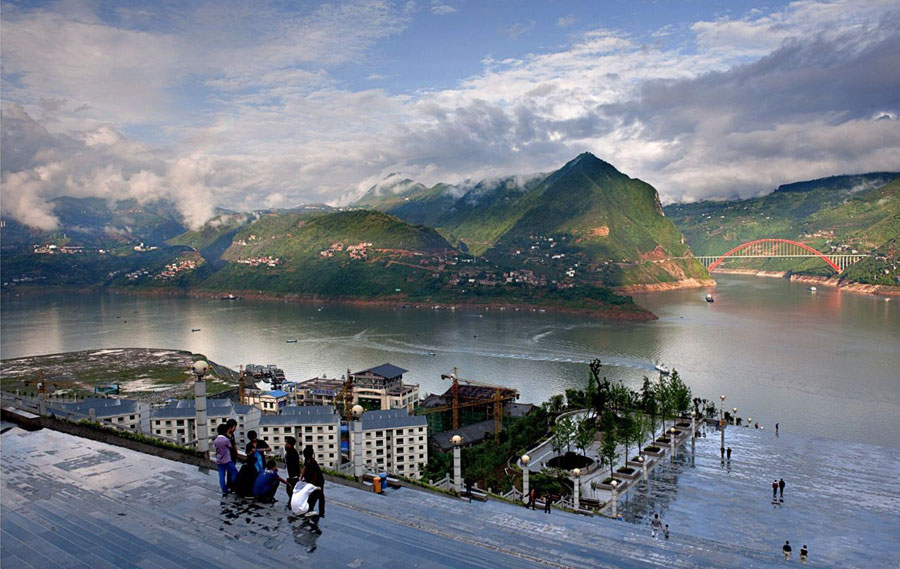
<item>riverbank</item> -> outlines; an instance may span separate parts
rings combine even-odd
[[[701,288],[715,286],[717,282],[713,279],[695,279],[691,278],[672,282],[660,283],[640,284],[616,287],[612,290],[620,294],[648,293],[653,292],[658,292],[696,288]]]
[[[83,294],[107,293],[148,297],[183,297],[216,300],[231,294],[242,299],[312,305],[326,304],[401,309],[458,310],[540,312],[587,315],[599,319],[628,322],[646,322],[658,319],[654,313],[634,303],[624,306],[607,305],[601,308],[573,307],[554,304],[540,304],[493,301],[481,302],[474,300],[449,303],[395,298],[375,299],[339,298],[316,295],[286,294],[257,291],[233,290],[225,292],[200,289],[147,288],[143,289],[116,287],[89,287],[85,288],[71,287],[21,286],[3,292],[8,295],[31,295],[48,293]]]
[[[843,292],[876,296],[900,297],[900,286],[873,285],[860,283],[848,283],[839,278],[792,274],[788,272],[778,271],[760,271],[749,269],[716,269],[716,273],[726,274],[747,275],[768,278],[785,278],[791,281],[811,285],[835,288]]]

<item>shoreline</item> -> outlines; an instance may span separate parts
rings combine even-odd
[[[717,282],[713,279],[695,279],[685,279],[673,282],[644,284],[628,285],[620,287],[613,287],[614,291],[621,294],[648,293],[697,288],[702,288],[716,286]]]
[[[725,269],[715,271],[715,273],[745,275],[767,278],[785,278],[793,282],[834,288],[841,292],[846,292],[871,296],[894,297],[900,297],[900,286],[874,285],[859,283],[844,283],[841,278],[793,274],[783,271],[759,271],[751,269]]]
[[[470,302],[459,302],[453,303],[400,299],[362,299],[325,297],[317,295],[307,295],[268,293],[257,291],[232,290],[230,293],[241,299],[316,305],[323,304],[349,305],[359,307],[377,307],[401,309],[458,310],[473,310],[482,311],[491,310],[517,312],[544,312],[588,315],[600,319],[615,321],[645,322],[658,319],[657,315],[635,303],[632,309],[623,309],[613,306],[602,308],[580,308],[538,304],[527,304],[497,301],[480,303]],[[37,286],[33,287],[19,287],[12,291],[4,291],[5,295],[21,294],[26,295],[40,294],[48,292],[87,294],[103,293],[152,297],[194,298],[218,301],[229,293],[203,289],[189,290],[170,290],[161,288],[136,290],[113,287],[104,288],[94,287],[66,287]],[[237,302],[233,301],[222,300],[222,302]]]

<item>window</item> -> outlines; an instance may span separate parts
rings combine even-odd
[[[177,420],[176,423],[177,426],[183,426],[184,424],[184,420]],[[168,422],[167,423],[168,425]]]

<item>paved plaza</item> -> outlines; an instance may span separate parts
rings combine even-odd
[[[656,468],[647,486],[640,485],[623,503],[625,522],[554,512],[550,515],[501,502],[471,503],[405,488],[380,495],[329,482],[326,515],[317,534],[287,511],[285,494],[273,505],[219,495],[217,473],[48,430],[28,432],[14,427],[2,434],[2,492],[0,496],[1,564],[13,568],[292,567],[415,567],[442,568],[595,567],[754,568],[785,566],[778,549],[785,538],[796,544],[794,564],[802,541],[813,550],[809,567],[895,567],[898,556],[899,497],[892,487],[898,472],[898,459],[880,447],[823,442],[830,455],[783,462],[779,453],[808,447],[811,439],[795,440],[784,434],[776,442],[761,431],[728,432],[734,451],[730,471],[718,463],[718,438],[699,439],[692,466],[688,445],[675,463]],[[658,511],[673,528],[670,540],[651,539],[645,516],[650,510]],[[784,506],[771,504],[770,471],[780,464],[783,470],[773,473],[788,480]],[[873,464],[862,477],[850,458]],[[854,479],[855,489],[828,484]]]

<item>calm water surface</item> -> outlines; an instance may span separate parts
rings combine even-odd
[[[604,374],[637,387],[659,362],[678,370],[697,396],[715,399],[726,393],[726,406],[770,429],[779,421],[783,430],[900,447],[900,300],[840,293],[823,287],[813,294],[802,285],[779,279],[717,275],[716,303],[704,302],[705,289],[638,295],[635,299],[661,317],[655,322],[635,324],[598,321],[583,316],[535,312],[372,308],[331,305],[318,306],[256,301],[231,302],[108,295],[53,295],[2,298],[2,359],[80,350],[134,347],[183,349],[198,352],[221,364],[274,363],[285,369],[289,379],[302,380],[317,376],[338,377],[349,368],[355,371],[388,362],[410,370],[404,379],[420,384],[422,392],[443,392],[448,386],[439,376],[458,366],[460,377],[518,387],[523,402],[539,402],[569,387],[584,386],[588,373],[586,363],[596,356],[605,362]]]

